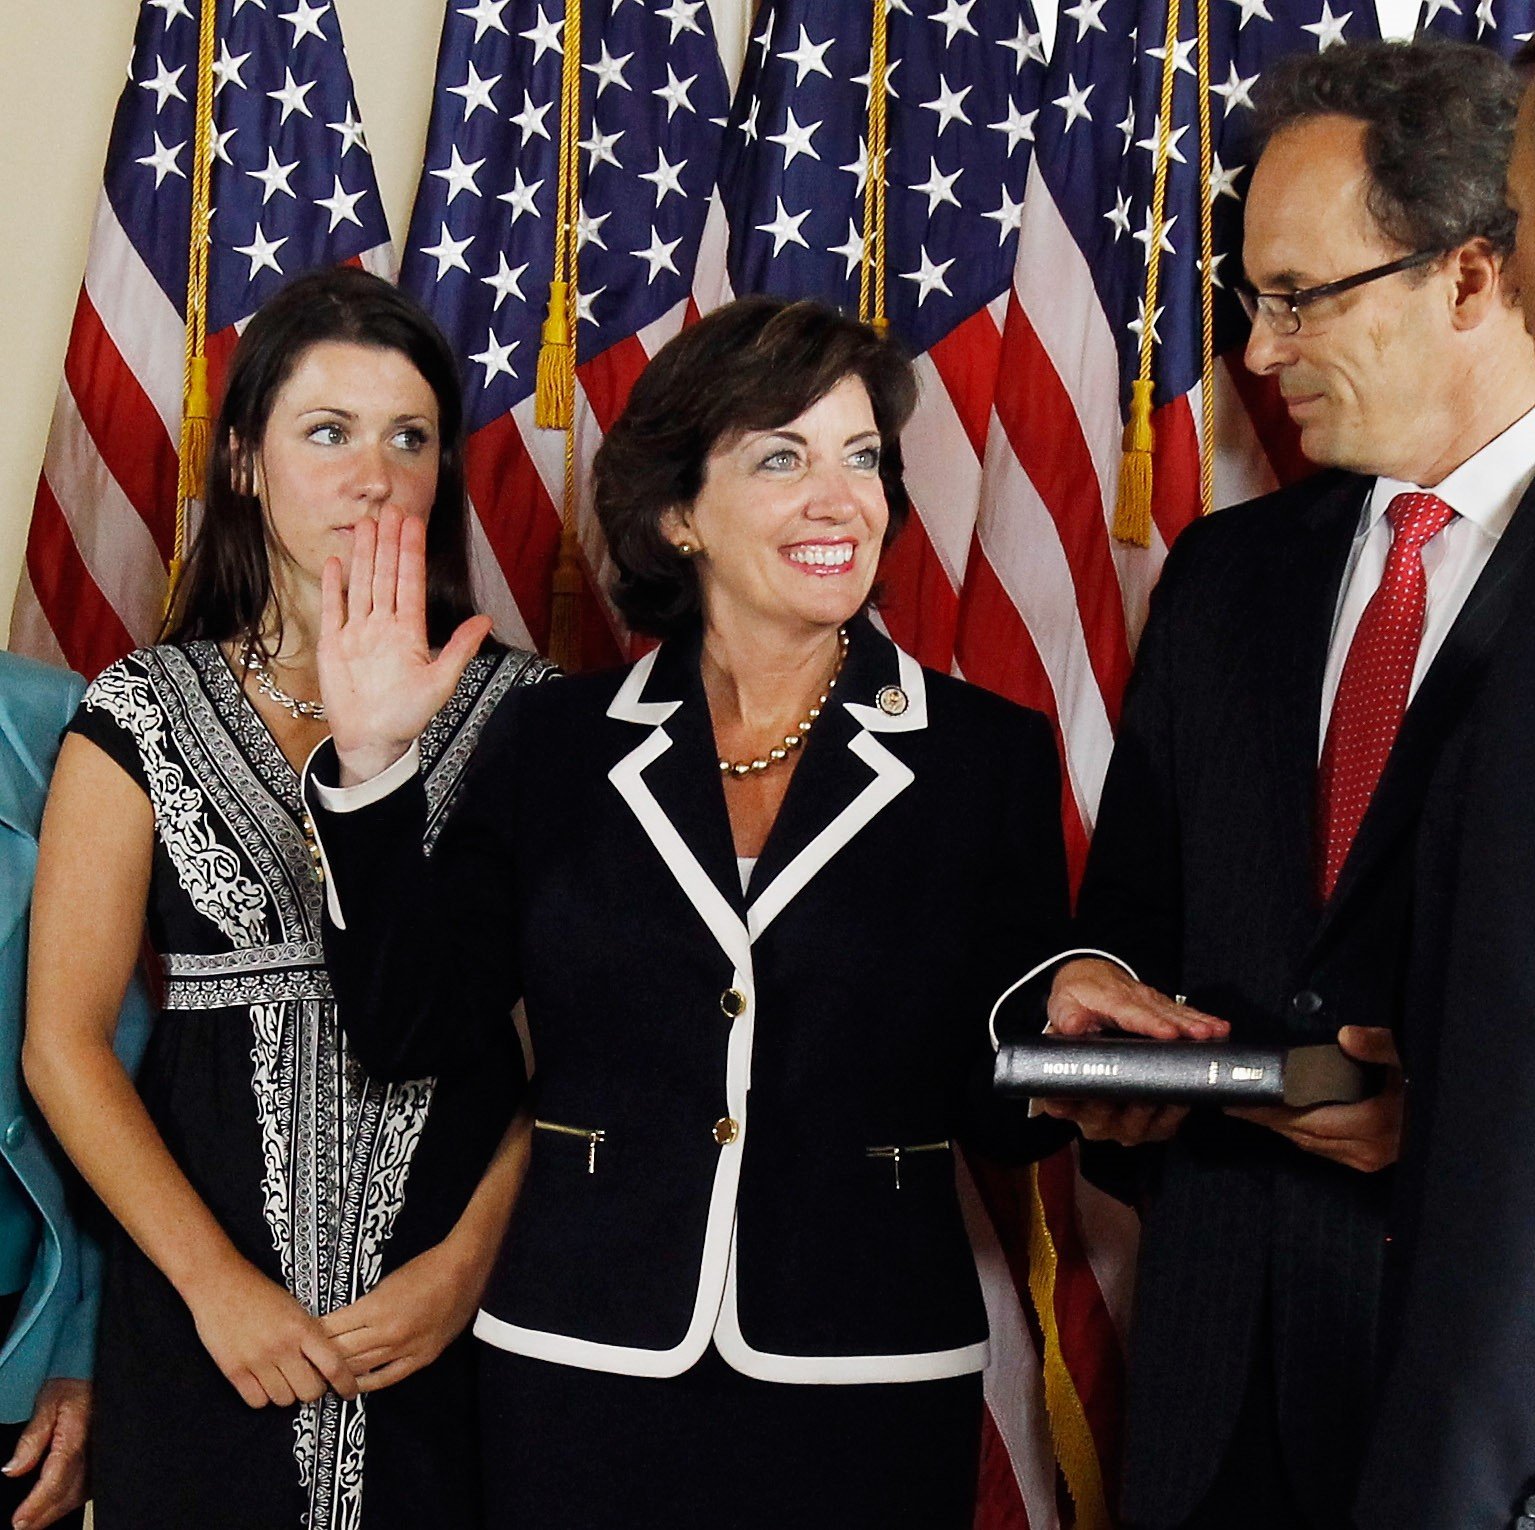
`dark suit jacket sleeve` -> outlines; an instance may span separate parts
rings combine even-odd
[[[1061,823],[1061,775],[1055,741],[1050,726],[1041,714],[1018,712],[1010,736],[1007,772],[1010,790],[1001,821],[995,892],[987,902],[994,915],[983,946],[996,957],[992,992],[997,994],[1062,947],[1067,938],[1069,906],[1067,869]],[[977,1027],[964,1139],[967,1145],[1001,1162],[1033,1161],[1069,1141],[1073,1128],[1050,1118],[1028,1118],[1026,1101],[998,1096],[992,1085],[995,1057],[983,1014]]]
[[[324,944],[342,1024],[363,1066],[378,1078],[409,1079],[508,1061],[514,1041],[512,1013],[520,992],[511,910],[513,881],[508,801],[515,789],[515,689],[499,705],[487,725],[433,850],[422,848],[428,806],[419,774],[380,800],[350,812],[329,811],[321,804],[313,783],[334,784],[337,770],[333,747],[322,746],[306,774],[306,794],[330,878]]]

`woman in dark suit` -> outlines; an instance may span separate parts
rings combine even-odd
[[[439,848],[424,858],[413,735],[455,677],[421,637],[419,530],[388,516],[357,541],[344,613],[339,564],[329,567],[320,677],[335,739],[309,786],[329,871],[330,953],[345,1023],[368,1067],[394,1077],[434,1071],[488,1047],[523,1000],[533,1147],[527,1180],[477,1324],[491,1524],[503,1526],[969,1526],[972,1518],[987,1325],[953,1180],[954,1140],[1022,1157],[1054,1143],[1053,1134],[990,1103],[986,1011],[1007,981],[1059,946],[1067,903],[1054,744],[1044,719],[912,661],[866,618],[881,553],[908,513],[898,440],[916,396],[911,367],[867,328],[816,304],[756,298],[723,307],[670,342],[642,376],[598,458],[596,494],[627,620],[664,641],[631,669],[565,681],[499,707]]]

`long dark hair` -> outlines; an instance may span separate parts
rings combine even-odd
[[[434,393],[438,405],[440,449],[437,487],[426,536],[428,633],[431,643],[440,645],[474,609],[469,568],[468,521],[464,476],[464,421],[460,378],[452,351],[432,320],[412,298],[387,282],[355,267],[338,267],[309,274],[292,282],[256,313],[235,348],[212,441],[203,516],[161,635],[163,641],[237,641],[260,650],[261,625],[273,597],[267,520],[255,492],[255,460],[277,396],[305,353],[316,344],[335,340],[401,353],[415,366]]]

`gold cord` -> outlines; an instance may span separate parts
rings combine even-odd
[[[882,335],[889,329],[886,311],[886,156],[888,137],[888,0],[872,0],[872,25],[866,141],[867,160],[864,193],[863,250],[860,279],[860,318]]]

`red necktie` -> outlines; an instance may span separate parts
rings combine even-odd
[[[1318,774],[1318,874],[1323,900],[1329,898],[1389,756],[1405,712],[1425,617],[1426,582],[1421,555],[1424,545],[1448,524],[1456,513],[1435,494],[1404,492],[1393,498],[1385,513],[1393,535],[1380,584],[1365,607],[1345,661],[1325,739]]]

